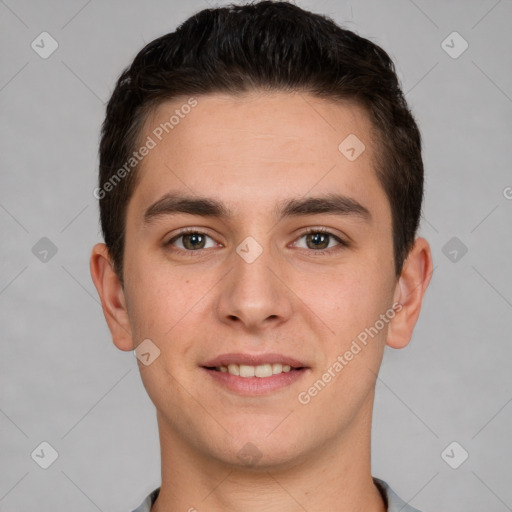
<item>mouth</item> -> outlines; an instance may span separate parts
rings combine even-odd
[[[243,395],[262,395],[289,386],[304,376],[310,368],[300,361],[280,354],[251,355],[247,354],[226,354],[206,362],[202,367],[210,376],[213,381],[225,389]]]
[[[265,378],[284,373],[303,370],[306,367],[293,367],[289,364],[275,363],[271,364],[251,365],[233,363],[226,365],[222,365],[215,367],[203,367],[209,370],[224,373],[245,378],[257,377],[258,378]]]

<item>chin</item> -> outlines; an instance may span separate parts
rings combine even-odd
[[[286,428],[279,432],[272,432],[280,422],[273,421],[271,428],[266,422],[256,429],[253,423],[249,429],[241,430],[238,434],[227,437],[221,445],[221,452],[217,457],[227,464],[240,469],[247,469],[253,471],[273,471],[290,468],[298,464],[304,453],[304,440],[300,439],[299,433],[292,434]]]

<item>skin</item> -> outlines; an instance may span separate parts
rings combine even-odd
[[[160,355],[148,367],[138,362],[144,386],[156,407],[161,446],[162,487],[152,512],[194,511],[283,512],[330,510],[340,512],[385,511],[385,504],[371,477],[370,454],[371,424],[375,385],[385,346],[402,349],[409,343],[432,272],[432,259],[428,241],[418,237],[397,280],[394,273],[390,203],[377,179],[372,160],[375,153],[370,122],[364,111],[352,103],[336,103],[304,94],[251,92],[237,97],[214,93],[197,97],[198,105],[141,161],[140,180],[128,205],[123,288],[114,272],[105,244],[96,244],[91,254],[91,272],[114,343],[122,351],[132,350],[147,337],[160,349]],[[301,379],[285,388],[261,397],[245,397],[220,387],[200,366],[209,359],[230,352],[257,354],[275,352],[295,357],[309,367]],[[365,206],[371,213],[370,223],[354,215],[316,214],[276,221],[271,210],[280,200],[323,195],[334,191],[349,196]],[[142,212],[169,191],[215,198],[233,210],[233,217],[226,220],[183,214],[160,216],[145,226]],[[347,349],[358,334],[374,324],[396,301],[402,308],[356,356],[305,406],[296,398],[322,376]],[[146,121],[142,141],[188,99],[182,98],[161,105]],[[304,233],[308,227],[323,227],[351,244],[344,248],[332,236],[323,255]],[[353,133],[365,144],[366,150],[352,163],[338,149],[339,143]],[[250,235],[264,251],[250,264],[237,254],[236,247]],[[164,245],[186,226],[208,235],[201,250],[191,248],[190,237],[176,239],[173,245]],[[260,459],[250,467],[237,454],[249,442],[257,447]]]

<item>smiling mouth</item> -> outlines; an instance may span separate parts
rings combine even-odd
[[[255,377],[262,378],[269,377],[283,373],[287,373],[301,370],[305,367],[293,367],[287,364],[275,363],[271,364],[265,364],[254,366],[242,364],[230,364],[226,366],[223,365],[215,367],[203,367],[209,370],[213,370],[224,373],[227,373],[231,375],[247,378]]]

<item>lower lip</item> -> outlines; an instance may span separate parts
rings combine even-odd
[[[254,396],[266,394],[289,386],[304,376],[308,368],[297,369],[266,377],[241,377],[233,375],[229,373],[210,369],[203,367],[202,369],[208,373],[217,383],[230,390],[241,394]]]

